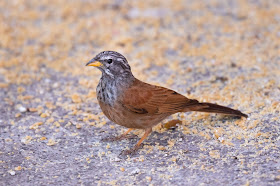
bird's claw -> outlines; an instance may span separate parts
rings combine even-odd
[[[134,149],[124,150],[122,151],[120,155],[123,156],[131,155],[135,155],[137,151],[137,149],[136,149],[132,148]]]
[[[126,139],[133,139],[138,136],[134,135],[125,135],[127,136],[122,136],[110,137],[106,137],[101,139],[102,142],[111,142],[118,141]]]
[[[104,142],[111,142],[120,140],[120,138],[118,137],[104,137],[106,138],[102,138],[101,141]]]
[[[142,143],[141,145],[133,147],[133,148],[127,150],[123,150],[120,154],[121,156],[125,156],[129,155],[133,156],[131,155],[136,155],[137,151],[144,145]]]

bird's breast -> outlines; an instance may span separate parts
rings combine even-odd
[[[97,87],[96,93],[97,91],[97,97],[98,101],[104,104],[109,106],[113,106],[116,101],[117,97],[117,88],[115,83],[113,82],[108,81],[101,79]]]

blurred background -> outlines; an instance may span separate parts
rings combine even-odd
[[[191,98],[217,103],[239,109],[251,117],[247,120],[226,120],[221,116],[197,113],[189,113],[173,116],[181,118],[183,123],[174,134],[159,127],[154,130],[159,137],[163,131],[176,141],[161,142],[154,134],[146,143],[155,146],[154,141],[161,146],[169,145],[166,149],[170,156],[164,156],[161,161],[176,163],[177,171],[169,164],[162,171],[182,183],[186,174],[194,174],[189,183],[208,183],[214,174],[206,170],[214,169],[220,178],[212,183],[226,183],[230,180],[238,185],[248,183],[266,183],[271,179],[273,184],[280,180],[279,173],[279,152],[280,140],[279,136],[280,82],[280,1],[276,0],[205,0],[199,1],[191,0],[141,1],[117,0],[113,1],[67,0],[0,0],[0,140],[0,155],[3,160],[0,164],[0,173],[3,177],[6,185],[27,181],[35,172],[39,174],[45,172],[39,168],[49,159],[54,163],[46,165],[47,174],[45,178],[35,176],[34,184],[64,182],[66,177],[75,175],[74,181],[68,184],[78,183],[82,180],[91,183],[92,177],[86,175],[91,174],[95,175],[95,180],[111,181],[115,179],[120,185],[133,178],[122,176],[122,170],[149,172],[151,164],[140,164],[136,162],[121,166],[116,162],[111,165],[103,164],[117,157],[120,150],[116,143],[106,148],[106,144],[99,144],[100,138],[106,134],[115,135],[125,129],[108,121],[101,112],[96,101],[95,89],[101,74],[98,70],[84,66],[88,61],[101,51],[112,50],[122,53],[128,60],[134,75],[141,80],[173,89]],[[172,183],[168,177],[144,175],[144,182],[140,175],[135,179],[142,183]],[[198,145],[190,143],[195,139],[200,143],[200,150],[188,152],[196,158],[176,157],[181,149],[192,149]],[[62,172],[66,169],[59,162],[61,158],[65,159],[67,168],[75,158],[82,159],[89,158],[88,162],[76,163],[68,173]],[[233,153],[242,163],[230,167],[224,166],[233,164],[228,152]],[[76,170],[89,165],[84,171],[81,178],[76,178]],[[101,177],[107,172],[113,169],[119,176]],[[155,148],[152,152],[159,156],[167,152]],[[151,162],[156,162],[157,158],[148,153]],[[127,141],[122,144],[121,148],[135,143]],[[177,141],[182,132],[187,138]],[[185,167],[192,167],[187,171],[179,172]],[[241,173],[245,174],[238,180],[234,179]],[[140,154],[147,153],[147,146]],[[100,166],[97,172],[92,166]],[[49,180],[58,174],[54,182]],[[197,175],[194,170],[201,171]],[[15,175],[23,175],[11,179]],[[181,158],[181,165],[177,160]]]
[[[262,77],[276,75],[279,68],[279,52],[280,28],[279,1],[194,1],[190,0],[182,1],[125,1],[121,0],[111,1],[34,1],[13,0],[9,1],[1,1],[0,28],[0,59],[2,88],[11,83],[30,83],[35,78],[41,78],[47,74],[39,72],[43,67],[52,69],[63,74],[70,74],[80,78],[89,76],[96,77],[92,81],[95,86],[98,80],[99,72],[85,67],[84,64],[98,53],[104,50],[115,50],[127,57],[132,67],[134,74],[142,80],[151,81],[155,83],[165,83],[174,88],[188,89],[183,91],[191,93],[191,89],[198,84],[208,85],[211,81],[222,81],[227,79],[245,82],[251,81],[256,82],[252,74],[257,74]],[[186,82],[189,87],[181,84]],[[206,78],[201,83],[200,78]],[[175,75],[178,81],[174,81]],[[239,82],[236,86],[242,86]]]

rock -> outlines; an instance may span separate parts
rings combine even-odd
[[[26,108],[21,105],[17,105],[16,108],[18,110],[22,113],[26,112],[27,110],[27,108]]]
[[[10,175],[14,176],[16,173],[15,171],[11,170],[9,171],[8,171]]]

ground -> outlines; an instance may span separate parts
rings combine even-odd
[[[258,0],[220,1],[216,0],[156,1],[65,1],[5,0],[0,2],[0,178],[0,185],[186,185],[280,185],[280,121],[279,117],[280,101],[280,0]],[[135,129],[133,138],[115,142],[101,142],[102,138],[122,134],[126,129],[111,122],[103,115],[97,103],[95,89],[101,74],[96,68],[84,66],[90,59],[103,50],[112,50],[120,52],[127,58],[135,76],[144,81],[173,89],[190,98],[216,103],[238,109],[250,116],[247,120],[215,114],[195,113],[178,113],[156,126],[137,154],[133,156],[119,156],[122,150],[130,148],[139,140],[144,131]],[[164,123],[174,119],[181,120],[176,125],[170,126]]]

